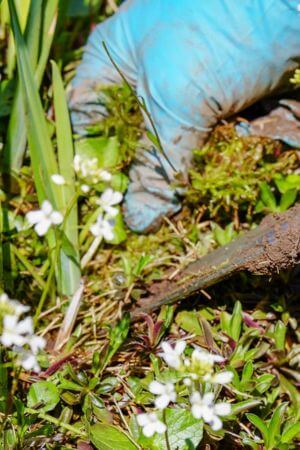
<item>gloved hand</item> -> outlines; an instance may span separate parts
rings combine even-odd
[[[131,183],[125,198],[125,218],[130,228],[137,231],[144,231],[158,224],[162,215],[170,215],[180,209],[179,197],[173,187],[176,171],[186,174],[192,158],[192,149],[200,146],[218,120],[238,112],[263,97],[276,91],[299,65],[300,49],[300,15],[297,9],[300,0],[209,0],[127,0],[113,17],[96,27],[89,39],[82,62],[73,81],[70,104],[75,131],[82,133],[86,126],[101,119],[105,114],[96,86],[121,82],[120,76],[111,63],[101,43],[105,42],[113,59],[137,92],[138,96],[142,97],[155,124],[162,143],[171,165],[158,152],[140,152],[130,172]],[[146,126],[152,131],[149,119],[145,116]]]

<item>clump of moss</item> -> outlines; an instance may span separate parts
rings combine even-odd
[[[190,179],[191,183],[186,196],[187,203],[193,205],[205,205],[211,218],[226,221],[230,218],[238,216],[243,219],[251,220],[253,211],[257,203],[260,193],[260,186],[262,182],[270,183],[276,174],[287,175],[296,169],[298,162],[296,151],[290,149],[286,150],[280,142],[256,136],[239,137],[233,125],[218,126],[207,143],[203,148],[194,151],[194,165],[190,172]]]

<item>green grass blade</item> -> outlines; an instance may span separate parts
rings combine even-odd
[[[25,35],[31,66],[35,71],[35,79],[38,87],[40,86],[48,59],[51,45],[53,40],[56,22],[58,5],[58,0],[48,0],[44,7],[42,0],[32,0]],[[3,170],[6,173],[18,172],[21,167],[26,146],[26,129],[24,104],[22,96],[22,92],[18,87],[15,97],[13,107],[10,118],[4,154]],[[40,55],[37,54],[39,49]]]
[[[52,174],[58,173],[58,169],[53,148],[48,131],[43,109],[36,84],[34,78],[26,45],[23,37],[20,28],[14,2],[13,0],[9,0],[9,5],[12,23],[12,27],[15,38],[19,77],[28,115],[27,121],[28,137],[31,158],[35,182],[39,199],[41,201],[46,197],[51,201],[54,206],[58,206],[56,199],[60,198],[58,187],[54,185],[50,178]]]
[[[52,182],[51,175],[59,173],[58,167],[53,146],[48,131],[47,124],[39,95],[38,90],[30,64],[27,48],[21,32],[13,0],[9,0],[9,4],[13,30],[16,44],[16,49],[18,68],[20,83],[26,106],[27,114],[27,131],[31,160],[38,197],[40,202],[46,198],[51,202],[55,209],[60,209],[63,205],[61,193],[61,188]],[[77,280],[78,271],[72,283],[67,283],[69,289],[64,292],[65,285],[61,284],[62,277],[65,281],[67,276],[71,276],[61,264],[60,264],[56,271],[62,294],[70,295],[70,285],[72,287]],[[61,258],[70,258],[74,260],[73,265],[77,263],[73,253],[69,256],[68,252]],[[54,241],[49,232],[50,246],[53,248]]]
[[[16,171],[21,167],[26,144],[26,135],[25,112],[24,103],[20,83],[18,83],[12,109],[8,129],[7,137],[4,152],[4,158],[3,165],[4,173],[12,175],[12,171]],[[33,69],[37,66],[42,18],[41,1],[32,1],[30,7],[25,34],[25,39],[28,50],[30,64]]]
[[[74,152],[71,127],[65,92],[60,72],[55,62],[52,61],[53,90],[54,96],[54,104],[56,123],[56,131],[58,154],[58,158],[60,173],[66,180],[66,185],[61,187],[62,195],[62,206],[65,211],[75,197],[75,174],[73,168],[73,162]],[[64,228],[65,234],[69,242],[73,247],[73,258],[64,253],[61,256],[61,263],[62,273],[61,275],[62,291],[71,295],[78,289],[80,281],[80,266],[78,246],[77,202],[72,208],[66,220]]]

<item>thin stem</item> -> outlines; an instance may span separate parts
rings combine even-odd
[[[52,423],[58,427],[61,427],[71,432],[71,433],[84,439],[88,438],[87,437],[86,433],[82,432],[77,428],[69,424],[63,422],[59,419],[55,418],[50,415],[43,413],[31,408],[26,408],[26,412],[30,414],[34,414],[38,415],[39,418],[48,422]]]
[[[52,262],[47,280],[43,291],[38,305],[34,316],[34,325],[36,326],[38,322],[39,318],[41,312],[48,294],[51,287],[52,280],[54,276],[55,272],[55,268],[58,260],[61,244],[60,237],[59,233],[55,233],[55,244],[56,242],[55,253],[54,258]]]
[[[144,99],[140,100],[122,72],[112,57],[104,41],[102,41],[102,46],[103,44],[104,49],[108,56],[111,62],[121,77],[124,82],[136,99],[141,109],[143,110],[147,117],[150,123],[154,133],[159,149],[174,172],[177,173],[177,171],[165,152],[155,125],[150,113],[149,112],[146,106]]]
[[[163,420],[166,426],[165,437],[167,450],[172,450],[170,444],[168,430],[166,418],[166,410],[163,410]]]

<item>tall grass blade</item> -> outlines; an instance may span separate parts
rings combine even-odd
[[[56,63],[52,60],[52,66],[53,86],[57,144],[58,150],[58,160],[60,173],[66,181],[66,185],[61,187],[62,193],[62,204],[63,210],[66,210],[75,197],[75,175],[73,165],[74,152],[71,127],[65,92],[61,75]],[[74,205],[66,219],[64,229],[66,237],[73,248],[69,257],[63,252],[61,256],[61,266],[62,272],[61,277],[62,289],[64,293],[72,294],[78,289],[80,282],[80,266],[78,246],[77,202],[75,200]]]
[[[54,34],[57,16],[58,0],[47,0],[45,7],[42,0],[31,0],[30,9],[25,34],[25,40],[27,45],[31,67],[35,72],[35,79],[38,87],[40,86],[48,58]],[[12,110],[10,118],[4,154],[3,171],[8,174],[17,173],[21,167],[26,146],[26,129],[24,104],[22,96],[22,92],[18,86],[15,96]]]
[[[27,131],[31,160],[36,188],[40,204],[46,198],[50,201],[55,209],[62,209],[64,205],[61,192],[61,188],[52,182],[51,176],[59,172],[54,150],[48,131],[47,124],[39,95],[38,90],[30,64],[30,60],[25,42],[21,32],[15,7],[14,0],[9,0],[9,5],[13,31],[15,39],[18,68],[20,83],[27,111]],[[65,278],[70,275],[60,266],[56,272],[60,281],[62,272]],[[52,249],[55,244],[54,236],[49,233],[50,245]],[[67,291],[61,290],[63,294],[70,295],[69,288]],[[72,281],[68,286],[72,286],[76,283]],[[74,255],[67,256],[74,260]],[[74,222],[74,215],[72,215],[72,219]],[[63,288],[61,283],[59,287]]]
[[[51,181],[51,175],[59,172],[54,152],[48,131],[43,109],[30,64],[30,60],[25,42],[21,32],[15,7],[14,0],[9,0],[9,5],[12,23],[12,27],[15,39],[19,78],[20,78],[21,87],[25,102],[28,116],[26,123],[27,124],[29,145],[34,177],[38,195],[41,202],[45,197],[49,199],[54,206],[58,206],[56,201],[59,197],[58,188]]]

